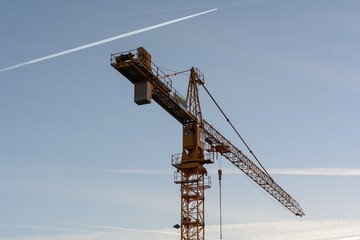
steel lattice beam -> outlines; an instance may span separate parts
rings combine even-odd
[[[220,134],[217,130],[204,120],[203,119],[205,134],[206,132],[206,140],[215,150],[221,148],[222,150],[217,151],[227,158],[231,162],[272,196],[277,200],[284,206],[296,215],[301,216],[305,215],[302,209],[297,201],[295,200],[286,192],[269,176],[256,165],[246,156],[238,149],[228,140]]]

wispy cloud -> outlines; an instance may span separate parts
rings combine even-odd
[[[223,233],[224,239],[271,240],[325,240],[360,240],[360,219],[327,219],[323,220],[304,220],[277,222],[238,224],[231,224],[223,225]],[[88,240],[100,239],[103,240],[117,239],[128,240],[132,239],[165,240],[174,240],[178,239],[178,230],[169,228],[158,230],[148,230],[128,228],[108,226],[70,223],[72,225],[111,230],[106,232],[95,232],[72,235],[68,234],[58,235],[48,235],[32,237],[2,238],[2,240],[63,240],[67,239]],[[208,239],[218,239],[219,233],[219,225],[206,226],[206,235]]]
[[[19,228],[32,229],[47,230],[56,231],[73,232],[89,232],[91,231],[87,231],[78,229],[67,228],[53,227],[41,226],[23,225],[16,225],[0,224],[0,228]]]
[[[291,168],[272,168],[268,169],[269,174],[276,175],[304,175],[325,176],[360,176],[360,169],[356,168],[297,168],[295,169]],[[235,168],[227,168],[223,170],[224,174],[235,174],[239,173],[240,170],[239,170]]]
[[[360,176],[360,169],[356,168],[302,168],[296,169],[286,168],[282,169],[278,168],[268,169],[268,173],[275,175],[306,175],[329,176]],[[114,169],[112,170],[105,170],[105,172],[113,173],[128,174],[137,174],[158,175],[162,175],[173,174],[174,170],[167,169],[163,170],[145,169]],[[234,168],[226,168],[222,170],[224,174],[239,174],[241,170]],[[211,174],[217,174],[217,169],[210,169],[207,171]]]
[[[168,25],[198,16],[217,10],[217,8],[191,15],[185,17],[179,18],[173,20],[158,24],[148,27],[133,31],[102,40],[92,43],[81,46],[64,51],[39,58],[19,64],[9,67],[0,70],[0,72],[10,70],[21,67],[27,65],[43,61],[57,57],[67,54],[85,49],[103,44],[116,40],[127,37],[133,35],[148,31]]]
[[[95,225],[88,224],[72,223],[64,223],[67,224],[78,226],[89,227],[93,228],[102,229],[118,230],[134,232],[143,233],[151,233],[160,234],[175,235],[179,235],[178,233],[164,230],[149,230],[139,229],[129,228],[114,226]]]
[[[354,168],[305,168],[301,169],[271,169],[269,170],[271,174],[282,175],[316,175],[337,176],[360,176],[360,169]]]
[[[327,240],[352,239],[356,240],[360,239],[360,219],[328,219],[324,220],[303,220],[280,222],[257,223],[249,224],[236,224],[224,225],[223,229],[224,233],[224,239],[246,239],[250,240],[255,239],[260,240],[264,239],[269,240],[286,240],[290,239],[295,240]],[[208,234],[212,236],[218,232],[217,226],[209,226],[207,229]]]
[[[275,239],[280,240],[290,239],[295,240],[335,240],[351,238],[360,239],[360,219],[327,219],[325,220],[302,221],[302,220],[282,222],[257,223],[251,224],[235,224],[225,225],[223,229],[224,231],[224,239],[244,239],[271,240]],[[213,234],[217,231],[216,226],[210,226],[208,230],[208,234]]]
[[[170,170],[156,170],[134,169],[115,169],[113,170],[105,170],[105,172],[113,173],[130,174],[138,174],[155,175],[162,175],[173,174],[174,171]]]

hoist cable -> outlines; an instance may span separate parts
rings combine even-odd
[[[222,170],[220,169],[218,170],[219,180],[219,196],[220,212],[220,240],[222,239],[222,202],[221,187]]]
[[[233,125],[229,119],[220,107],[216,101],[205,86],[206,85],[202,84],[205,90],[216,105],[223,115],[227,121],[239,137],[247,148],[252,155],[256,160],[267,175],[272,179],[268,172],[266,170],[255,155],[250,148],[246,143],[244,139],[243,139],[239,133]]]

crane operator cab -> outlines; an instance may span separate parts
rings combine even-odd
[[[183,149],[182,158],[180,166],[180,169],[197,168],[197,167],[207,163],[213,163],[212,161],[206,160],[204,155],[205,143],[205,135],[204,131],[201,127],[196,124],[191,126],[183,126]]]

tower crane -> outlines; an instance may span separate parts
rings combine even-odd
[[[200,85],[209,93],[204,84],[204,75],[198,69],[193,67],[189,70],[190,74],[186,99],[173,86],[170,77],[181,73],[167,75],[151,61],[151,55],[143,47],[120,53],[111,54],[111,66],[113,67],[134,84],[134,100],[137,105],[150,104],[152,99],[183,125],[183,148],[182,153],[172,155],[171,162],[176,169],[174,176],[174,182],[181,185],[181,202],[181,240],[205,240],[205,221],[204,216],[205,190],[211,187],[211,180],[207,173],[206,164],[214,163],[214,153],[220,154],[228,160],[285,207],[297,216],[305,215],[298,202],[294,199],[274,181],[264,168],[260,168],[202,117],[198,91]],[[235,129],[221,109],[220,109],[230,124]]]

